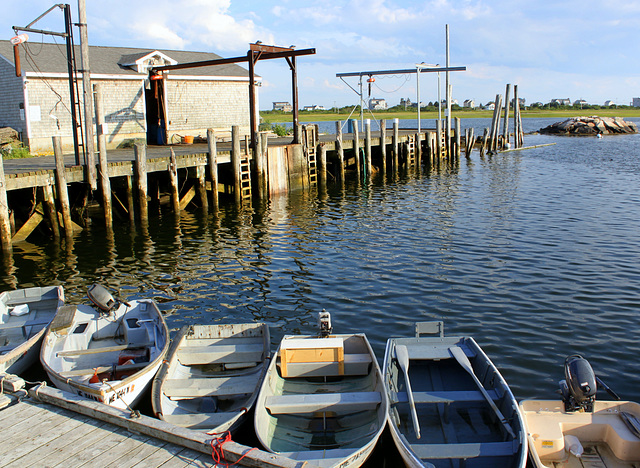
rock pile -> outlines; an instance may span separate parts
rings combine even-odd
[[[621,117],[604,117],[593,116],[589,117],[573,117],[568,119],[563,122],[557,122],[547,127],[540,129],[540,133],[550,134],[571,135],[624,134],[637,133],[638,131],[636,124],[632,122],[625,122]]]

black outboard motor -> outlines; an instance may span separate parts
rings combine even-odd
[[[597,378],[589,362],[580,355],[571,355],[565,359],[565,380],[560,381],[560,390],[565,406],[565,411],[570,412],[581,410],[588,412],[593,412],[593,405],[597,391]]]

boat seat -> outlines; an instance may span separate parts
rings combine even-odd
[[[317,450],[311,450],[296,452],[279,452],[279,455],[286,457],[293,460],[304,461],[323,460],[322,466],[336,466],[345,458],[353,454],[358,449],[353,448],[349,449],[339,449]]]
[[[279,362],[282,376],[286,378],[324,376],[359,376],[368,374],[372,360],[370,354],[344,354],[342,366],[339,362],[334,361],[288,362],[286,365],[286,375],[282,372],[281,359]]]
[[[249,344],[216,344],[208,346],[197,346],[180,348],[177,353],[180,363],[186,366],[195,365],[220,364],[233,363],[253,363],[263,361],[264,348],[263,343],[251,343]]]
[[[36,326],[47,325],[50,321],[49,319],[45,320],[46,319],[38,319],[40,320],[35,319],[29,320],[30,319],[17,320],[13,319],[7,323],[0,324],[0,330],[19,328],[25,328],[31,326]]]
[[[188,414],[174,414],[160,415],[161,419],[171,424],[182,427],[186,427],[192,429],[214,429],[234,418],[241,415],[244,411],[237,412],[200,413]]]
[[[66,357],[87,355],[98,354],[123,351],[142,348],[154,347],[156,343],[150,342],[144,343],[101,347],[93,348],[72,350],[64,351],[60,351],[56,353],[56,357]]]
[[[413,392],[414,401],[416,404],[421,403],[443,403],[466,402],[482,402],[486,401],[481,391],[440,391],[418,392]],[[394,402],[399,402],[403,403],[408,402],[408,397],[406,392],[398,392],[395,396]],[[488,393],[494,401],[501,398],[495,389],[488,389]]]
[[[330,412],[351,413],[368,410],[374,410],[383,401],[380,392],[352,392],[350,393],[303,394],[284,395],[274,396],[267,396],[265,400],[265,407],[269,410],[271,414],[301,414],[319,412]]]
[[[242,394],[251,394],[257,389],[259,373],[247,376],[224,377],[212,378],[167,379],[162,385],[162,390],[165,395],[170,398],[196,398],[208,396],[226,396]]]
[[[422,345],[420,346],[407,346],[408,354],[410,360],[433,360],[454,359],[447,347],[438,346]],[[455,345],[459,347],[463,350],[468,358],[473,358],[477,356],[469,347],[462,345],[463,346]]]
[[[67,371],[60,372],[60,377],[67,378],[76,377],[94,374],[94,368],[89,368],[85,369],[79,368],[81,369],[74,369]],[[149,365],[149,362],[143,362],[141,363],[136,363],[127,365],[119,366],[115,368],[116,372],[120,371],[135,370],[137,371]],[[111,371],[113,370],[113,366],[100,366],[96,368],[98,374]]]
[[[420,459],[463,459],[481,457],[489,457],[512,456],[520,451],[517,441],[509,441],[507,442],[460,443],[442,444],[411,444],[411,448]]]

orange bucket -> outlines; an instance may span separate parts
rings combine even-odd
[[[188,135],[182,137],[182,142],[185,144],[193,144],[194,140],[194,137],[190,135]]]

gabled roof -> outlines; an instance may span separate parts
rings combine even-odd
[[[136,66],[143,59],[157,55],[170,62],[183,63],[218,59],[223,58],[214,53],[172,50],[148,49],[116,47],[89,46],[89,57],[91,74],[135,76],[140,74]],[[66,49],[64,42],[55,43],[27,42],[19,45],[21,66],[25,72],[57,73],[67,74]],[[225,64],[216,66],[202,67],[180,70],[171,70],[170,75],[221,77],[239,77],[248,78],[248,70],[236,64]],[[0,40],[0,56],[13,65],[14,61],[13,45],[7,40]],[[80,69],[80,46],[76,44],[75,49],[77,65]]]

